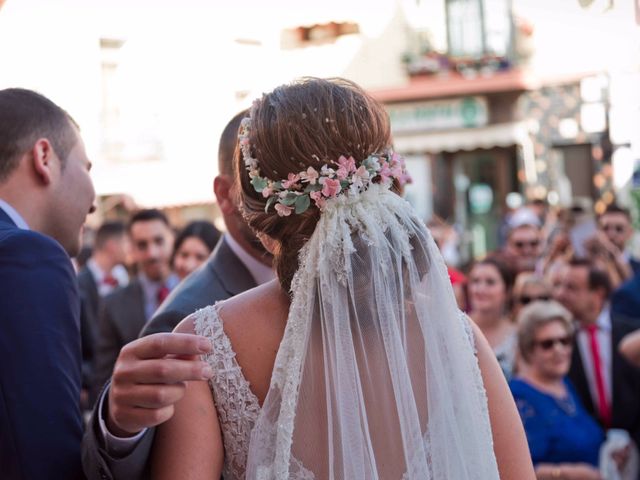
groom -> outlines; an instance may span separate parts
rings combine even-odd
[[[40,94],[24,89],[0,90],[0,477],[8,479],[81,479],[80,446],[83,425],[80,411],[81,361],[79,321],[80,304],[74,271],[69,257],[77,254],[80,247],[80,234],[86,215],[92,211],[95,194],[89,172],[91,166],[75,123],[64,110]]]
[[[271,265],[271,259],[242,218],[233,197],[233,158],[240,122],[248,113],[244,111],[234,117],[225,128],[221,136],[218,155],[219,174],[214,180],[214,192],[228,230],[206,263],[175,289],[141,333],[141,338],[125,346],[118,357],[111,382],[105,389],[96,405],[83,444],[83,464],[85,472],[90,479],[134,480],[150,478],[148,464],[155,426],[167,420],[173,413],[173,405],[183,396],[183,381],[203,379],[200,367],[194,362],[176,367],[161,376],[148,367],[158,366],[166,355],[180,353],[199,354],[196,336],[162,333],[171,331],[184,317],[205,306],[230,297],[275,278]]]

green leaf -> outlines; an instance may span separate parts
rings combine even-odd
[[[265,208],[265,213],[268,213],[268,210],[271,205],[276,201],[277,197],[275,196],[271,196],[267,201]]]
[[[321,190],[322,188],[319,184],[313,185],[309,184],[309,186],[308,184],[304,190],[304,193],[308,193]]]
[[[262,177],[253,177],[251,181],[251,183],[256,191],[260,193],[261,192],[266,188],[268,183],[266,178]]]
[[[298,196],[295,202],[295,212],[296,214],[300,214],[304,212],[309,208],[310,204],[310,199],[309,195],[300,195],[302,196]]]
[[[289,206],[293,205],[296,201],[298,197],[297,195],[290,193],[280,200],[280,203],[285,204],[283,205]]]

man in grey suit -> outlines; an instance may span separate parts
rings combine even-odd
[[[95,409],[83,441],[83,464],[85,472],[90,479],[103,479],[128,480],[149,478],[148,462],[155,426],[169,419],[173,413],[173,405],[184,395],[184,381],[207,379],[211,374],[206,364],[192,360],[211,346],[203,339],[190,335],[161,333],[170,331],[186,316],[205,306],[230,297],[275,277],[271,265],[271,258],[244,222],[233,199],[233,174],[232,161],[239,125],[246,112],[241,112],[230,121],[222,135],[218,152],[219,174],[214,181],[214,191],[228,230],[206,263],[193,273],[178,286],[141,333],[141,338],[123,348],[117,361],[112,381],[103,394]],[[183,355],[178,360],[174,355]],[[182,358],[192,358],[190,362]]]
[[[141,330],[179,281],[176,275],[171,272],[170,263],[173,241],[173,234],[167,218],[161,211],[154,209],[139,210],[131,216],[128,226],[128,232],[131,244],[131,254],[139,272],[127,286],[118,288],[105,297],[100,315],[95,365],[95,385],[99,389],[110,376],[118,354],[123,346],[138,338]]]

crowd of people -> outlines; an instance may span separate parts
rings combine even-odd
[[[19,89],[0,90],[0,268],[2,335],[0,339],[0,463],[7,478],[130,479],[153,478],[309,478],[604,479],[638,479],[640,433],[640,264],[626,249],[633,232],[629,211],[612,204],[597,218],[592,232],[586,208],[552,211],[540,200],[508,214],[501,231],[504,247],[466,266],[442,263],[451,257],[451,228],[438,218],[424,223],[398,194],[409,177],[399,156],[392,151],[388,120],[382,107],[356,85],[344,80],[305,79],[272,91],[229,120],[220,140],[214,192],[226,229],[222,234],[205,218],[176,231],[161,210],[141,209],[122,221],[106,221],[96,229],[89,255],[78,256],[81,225],[95,206],[88,161],[76,123],[64,110],[35,92]]]
[[[126,224],[121,221],[106,221],[95,230],[93,245],[87,246],[90,252],[84,263],[76,263],[81,304],[81,326],[83,361],[83,387],[82,396],[84,410],[90,409],[104,383],[110,378],[117,355],[123,346],[137,338],[141,330],[177,284],[200,266],[207,260],[222,235],[211,222],[204,220],[193,221],[175,233],[165,214],[156,209],[143,209],[133,213]]]
[[[540,201],[512,212],[505,220],[503,247],[470,265],[466,275],[453,268],[452,282],[457,286],[460,307],[467,311],[489,342],[509,383],[523,422],[538,478],[565,478],[598,479],[610,458],[614,458],[622,478],[636,478],[638,466],[636,446],[640,440],[640,374],[639,366],[640,333],[631,333],[640,328],[640,264],[630,253],[627,246],[633,235],[631,214],[627,209],[611,204],[595,220],[592,231],[583,226],[591,224],[589,212],[580,207],[552,212]],[[606,441],[605,432],[620,430],[630,440],[613,450]],[[605,449],[610,455],[601,456]]]

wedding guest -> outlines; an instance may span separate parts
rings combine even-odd
[[[517,317],[519,354],[522,360],[522,368],[509,384],[525,428],[529,446],[538,479],[571,478],[586,480],[600,480],[598,465],[600,448],[605,439],[603,430],[593,417],[586,411],[567,376],[570,367],[574,330],[571,313],[555,301],[535,301],[522,309]]]
[[[514,279],[513,273],[504,260],[494,256],[475,263],[469,273],[469,282],[468,286],[470,309],[470,316],[480,329],[492,348],[507,379],[511,377],[515,366],[516,356],[516,328],[510,316],[511,297]]]
[[[537,262],[539,261],[543,248],[543,241],[540,221],[536,213],[525,207],[514,212],[509,220],[506,244],[504,250],[504,255],[513,266],[516,272],[531,271],[535,271]]]
[[[76,123],[64,110],[40,94],[29,90],[12,88],[0,91],[0,291],[0,460],[0,477],[10,479],[36,480],[54,478],[74,480],[82,478],[80,463],[80,443],[82,432],[82,419],[80,409],[81,363],[78,292],[74,270],[69,257],[80,251],[80,234],[86,215],[94,209],[95,192],[89,174],[91,166]]]
[[[173,415],[174,405],[185,391],[184,381],[206,378],[211,375],[210,368],[198,360],[176,362],[164,361],[173,355],[196,355],[210,350],[210,343],[197,336],[170,333],[183,318],[213,302],[231,297],[275,278],[271,256],[257,239],[240,214],[234,193],[233,158],[240,122],[247,114],[243,111],[233,117],[224,129],[219,142],[218,157],[218,173],[213,182],[215,196],[227,229],[208,260],[174,290],[141,332],[141,338],[130,343],[121,350],[116,361],[116,371],[95,406],[83,443],[83,465],[86,473],[91,480],[110,478],[117,480],[133,480],[150,477],[148,458],[155,432],[155,427]]]
[[[174,271],[181,281],[206,261],[220,239],[220,233],[212,223],[207,221],[193,221],[183,228],[176,237],[171,258],[171,263]]]
[[[620,353],[631,363],[640,368],[640,330],[633,331],[635,332],[630,333],[623,338],[620,343],[619,348]]]
[[[119,221],[106,221],[96,230],[92,253],[86,264],[78,273],[78,284],[81,301],[80,327],[82,343],[83,367],[82,371],[83,387],[83,408],[88,409],[95,399],[90,393],[95,391],[95,356],[98,333],[98,320],[104,297],[110,293],[119,286],[125,286],[129,280],[124,264],[127,252],[127,238],[125,224]]]
[[[619,428],[627,430],[637,445],[640,440],[640,371],[630,364],[618,351],[619,343],[625,335],[637,329],[640,324],[640,319],[626,317],[612,312],[608,301],[611,288],[609,277],[587,260],[575,258],[563,272],[561,284],[555,297],[571,312],[579,327],[576,337],[569,376],[588,412],[592,415],[606,428]]]
[[[538,300],[547,301],[551,299],[551,289],[544,279],[533,273],[529,272],[524,272],[517,275],[514,285],[513,292],[513,306],[511,314],[512,318],[516,319],[521,309],[530,303]]]
[[[613,314],[618,314],[630,317],[635,317],[640,316],[640,272],[638,272],[629,280],[624,283],[617,289],[613,293],[611,297],[611,310]]]
[[[610,204],[598,218],[598,230],[603,233],[611,244],[610,248],[614,260],[621,265],[627,264],[632,273],[640,273],[640,261],[633,257],[627,245],[633,236],[633,231],[631,215],[628,209],[619,206],[615,204]]]
[[[140,331],[180,280],[171,271],[169,263],[173,241],[173,234],[167,218],[161,211],[155,209],[139,210],[131,216],[127,228],[131,244],[131,254],[138,273],[125,287],[118,288],[105,297],[100,316],[96,357],[96,371],[94,384],[98,389],[110,377],[118,354],[123,346],[137,338]]]

